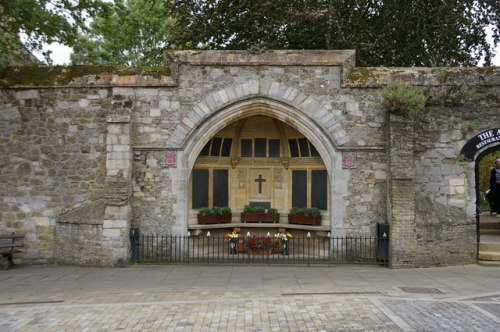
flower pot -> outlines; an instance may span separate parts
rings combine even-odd
[[[231,222],[232,214],[216,215],[199,215],[198,213],[198,224],[212,224],[225,223],[229,223]]]
[[[295,224],[308,225],[317,226],[321,225],[321,216],[315,216],[317,217],[311,216],[297,215],[293,215],[289,214],[288,217],[288,222],[291,224]]]
[[[279,220],[279,213],[251,213],[247,212],[245,213],[241,213],[241,222],[248,223],[277,223]]]

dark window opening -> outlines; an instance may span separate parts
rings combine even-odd
[[[221,153],[221,156],[225,157],[229,157],[231,152],[232,141],[233,140],[229,138],[225,138],[223,141]]]
[[[224,206],[228,206],[228,170],[213,170],[213,206],[223,207]]]
[[[328,178],[326,170],[312,170],[311,175],[311,207],[315,207],[321,210],[327,210],[327,188]]]
[[[241,139],[241,157],[252,157],[252,139]]]
[[[269,142],[269,157],[280,157],[280,140],[278,139],[270,139]]]
[[[298,144],[296,139],[290,139],[288,140],[289,144],[291,157],[299,157],[299,151]]]
[[[304,138],[299,138],[298,141],[300,149],[300,156],[303,157],[309,157],[310,155],[308,140]]]
[[[208,156],[210,151],[211,140],[209,141],[208,141],[206,145],[203,148],[200,153],[201,156]]]
[[[267,140],[264,138],[257,138],[254,140],[255,146],[255,157],[266,157],[266,153],[267,151],[266,146],[267,148]]]
[[[307,170],[293,170],[292,173],[292,207],[296,207],[300,208],[307,207]]]
[[[209,178],[209,174],[208,169],[193,169],[192,176],[192,208],[196,209],[208,206],[208,198]]]
[[[212,144],[210,154],[210,156],[220,156],[220,150],[222,142],[222,138],[218,138],[216,137],[212,139]]]

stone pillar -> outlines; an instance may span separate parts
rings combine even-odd
[[[132,192],[131,188],[132,164],[131,134],[130,115],[116,115],[107,119],[107,153],[106,164],[107,174],[105,184],[106,205],[103,226],[102,261],[102,265],[120,265],[126,263],[128,260],[130,248],[129,241],[129,232],[131,217],[130,197]]]
[[[388,119],[388,168],[388,220],[390,228],[389,257],[389,263],[391,267],[399,268],[402,267],[413,267],[415,263],[416,237],[416,228],[415,219],[416,206],[415,183],[414,140],[414,122],[400,116],[389,114]]]

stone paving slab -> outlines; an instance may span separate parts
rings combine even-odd
[[[0,272],[0,331],[252,331],[500,331],[500,267],[471,266],[422,269],[394,270],[384,268],[356,266],[343,267],[201,266],[166,266],[126,268],[122,269],[60,266],[30,266]]]

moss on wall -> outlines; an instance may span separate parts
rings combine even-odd
[[[0,72],[0,87],[27,86],[32,86],[36,87],[47,86],[62,86],[67,85],[76,79],[91,76],[97,81],[101,80],[103,76],[108,75],[128,76],[128,75],[151,76],[158,79],[162,76],[170,76],[171,72],[170,67],[132,67],[101,65],[82,65],[78,66],[28,66],[10,67],[6,68]]]

